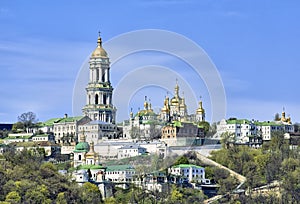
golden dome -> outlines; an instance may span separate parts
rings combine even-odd
[[[107,58],[107,52],[103,49],[102,44],[102,40],[100,36],[99,35],[97,42],[97,47],[93,52],[91,56],[92,57],[103,57]]]
[[[202,102],[201,100],[199,103],[199,106],[197,110],[197,113],[203,113],[206,111],[203,109]]]
[[[97,154],[94,150],[94,144],[95,143],[91,142],[90,147],[89,153],[88,151],[85,156],[88,157],[96,157],[97,155]]]

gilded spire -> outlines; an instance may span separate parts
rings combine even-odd
[[[147,110],[148,110],[148,107],[147,96],[145,96],[144,109]]]
[[[103,57],[107,58],[107,54],[105,50],[103,49],[102,44],[102,39],[100,35],[100,30],[98,33],[97,46],[95,50],[93,51],[92,56],[93,57]]]
[[[199,107],[198,105],[197,113],[204,113],[205,111],[203,107],[202,101],[201,98],[202,98],[200,95]]]
[[[101,32],[99,30],[98,35],[98,40],[97,41],[98,47],[102,47],[102,39],[100,35]]]
[[[133,118],[133,109],[131,107],[130,118]]]
[[[175,92],[175,97],[178,98],[179,96],[179,91],[178,80],[176,77],[176,81]]]

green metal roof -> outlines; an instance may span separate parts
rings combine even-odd
[[[273,121],[266,121],[262,122],[256,122],[254,123],[258,126],[285,126],[283,124],[277,123]]]
[[[50,119],[41,124],[42,127],[48,126],[52,126],[52,125],[57,122],[62,118],[53,118],[51,119]]]
[[[81,165],[80,164],[79,169],[86,169],[84,170],[91,169],[103,169],[107,168],[100,165]]]
[[[86,142],[79,142],[75,147],[74,153],[75,152],[88,152],[90,148],[89,144]]]
[[[137,113],[136,114],[134,117],[141,116],[157,116],[157,114],[152,111],[148,110],[142,110]]]
[[[203,168],[203,167],[191,164],[180,164],[178,165],[172,166],[172,168],[188,168],[192,167],[199,168]]]
[[[32,137],[48,137],[48,134],[39,134],[41,135],[36,135]]]
[[[115,165],[111,166],[107,166],[107,170],[105,171],[133,171],[135,170],[133,166],[129,165]]]
[[[54,123],[61,123],[74,122],[80,120],[86,116],[77,116],[75,117],[70,117],[62,118],[58,121]]]
[[[9,136],[5,138],[4,139],[4,140],[17,139],[29,139],[34,136],[31,136],[33,135],[29,136]]]
[[[245,119],[237,119],[235,120],[228,120],[226,121],[228,125],[229,124],[248,124],[251,122],[249,120]]]
[[[183,126],[180,121],[174,121],[173,124],[174,127],[183,127]]]

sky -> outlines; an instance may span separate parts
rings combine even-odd
[[[226,95],[226,118],[232,117],[263,120],[272,120],[276,112],[280,113],[284,108],[287,114],[291,116],[293,122],[300,122],[300,95],[298,91],[300,56],[300,28],[299,24],[300,14],[300,2],[296,0],[193,0],[163,0],[101,1],[97,0],[79,1],[41,1],[1,0],[0,5],[0,111],[0,122],[16,122],[19,115],[29,111],[35,112],[39,121],[44,121],[51,118],[61,117],[65,114],[74,115],[73,99],[73,94],[76,81],[90,54],[95,49],[99,29],[105,47],[105,43],[125,33],[146,29],[153,29],[169,31],[181,35],[195,43],[203,49],[220,74]],[[189,113],[193,113],[197,107],[197,101],[201,95],[208,120],[212,119],[212,108],[211,95],[202,79],[192,78],[196,75],[182,60],[164,53],[147,51],[140,53],[133,53],[112,64],[111,82],[116,91],[120,85],[129,87],[136,82],[133,78],[147,79],[143,71],[138,76],[128,75],[137,67],[149,72],[149,76],[165,76],[173,88],[177,77],[187,102]],[[131,93],[130,100],[126,107],[118,108],[117,121],[126,119],[131,108],[136,112],[139,108],[143,108],[144,96],[150,98],[156,111],[163,105],[163,99],[167,94],[172,96],[173,89],[153,84],[149,86],[143,86]],[[161,67],[165,67],[173,73],[178,73],[176,78],[163,72],[155,71],[155,69],[166,70]],[[127,80],[127,84],[118,83],[123,75],[132,80]],[[121,99],[114,96],[117,105]],[[139,74],[138,70],[133,74]]]

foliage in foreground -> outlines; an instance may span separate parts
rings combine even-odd
[[[264,143],[262,149],[255,149],[244,146],[231,146],[225,145],[222,147],[228,147],[217,151],[213,152],[211,158],[217,162],[247,177],[247,180],[245,188],[249,193],[249,195],[240,197],[240,203],[247,203],[266,203],[297,203],[300,199],[300,158],[299,149],[290,149],[288,141],[284,139],[284,136],[282,132],[273,132],[271,141],[267,143]],[[271,191],[267,194],[261,194],[253,191],[253,188],[269,184],[274,181],[280,182],[280,190],[275,191],[275,193]],[[222,203],[226,202],[222,199]]]
[[[68,177],[62,175],[57,172],[57,168],[51,163],[43,162],[43,158],[34,152],[25,150],[17,153],[12,150],[10,150],[4,153],[4,160],[0,160],[0,203],[8,202],[9,203],[29,203],[33,204],[38,203],[58,203],[62,204],[69,203],[101,203],[101,199],[99,189],[94,184],[86,183],[81,187],[76,183],[70,181]]]

